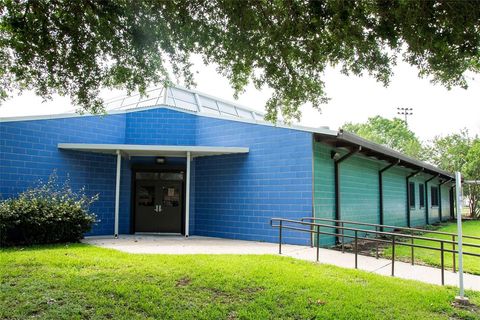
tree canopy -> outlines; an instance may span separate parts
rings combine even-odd
[[[476,136],[472,137],[466,128],[457,133],[453,133],[445,136],[438,136],[433,139],[426,151],[429,160],[442,169],[452,172],[458,171],[462,172],[464,180],[480,180],[480,139]],[[480,217],[480,184],[464,184],[464,192],[467,197],[471,216]]]
[[[376,116],[368,119],[366,123],[345,123],[342,128],[347,131],[358,135],[369,140],[386,146],[420,160],[424,160],[425,156],[421,142],[414,132],[409,129],[404,121],[398,118],[390,119],[384,118],[380,116]]]
[[[348,1],[340,0],[217,1],[203,0],[104,0],[100,1],[32,0],[0,0],[0,95],[3,100],[17,91],[32,90],[38,95],[48,99],[53,93],[70,96],[74,104],[89,112],[102,111],[102,101],[98,96],[100,88],[120,88],[143,93],[147,87],[175,80],[188,86],[194,84],[190,58],[192,54],[199,54],[207,64],[214,63],[239,94],[250,81],[258,88],[268,86],[274,90],[266,105],[267,119],[275,121],[280,113],[286,119],[299,118],[299,105],[310,103],[317,108],[328,100],[324,85],[324,70],[329,66],[339,67],[343,73],[358,75],[369,74],[386,86],[389,82],[394,64],[401,59],[418,68],[419,75],[446,86],[467,86],[466,71],[478,72],[480,68],[480,7],[476,0],[465,1],[369,0]]]
[[[466,156],[472,145],[474,138],[470,137],[468,130],[464,129],[457,133],[453,133],[445,136],[436,136],[430,143],[427,149],[428,156],[431,162],[444,170],[451,172],[462,171],[467,162],[466,160]]]

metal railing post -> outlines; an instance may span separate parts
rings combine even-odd
[[[444,243],[445,242],[441,241],[441,284],[444,285]]]
[[[379,245],[378,241],[375,241],[376,247],[376,259],[379,259]],[[375,239],[378,239],[378,228],[376,225],[375,230]]]
[[[453,259],[452,263],[453,269],[452,267],[454,274],[456,271],[456,264],[455,247],[455,235],[452,235],[452,246],[453,250],[452,255]]]
[[[355,230],[355,245],[354,243],[355,247],[355,269],[359,268],[358,267],[358,245],[357,234],[357,230]]]
[[[317,243],[316,252],[316,261],[319,262],[319,255],[320,239],[320,226],[317,226],[316,239]]]
[[[346,252],[345,251],[344,242],[344,224],[342,221],[341,224],[342,230],[341,228],[342,236],[342,245],[341,243],[342,249],[342,253]]]
[[[279,254],[283,253],[282,252],[282,220],[280,220],[279,223]]]
[[[392,266],[391,275],[393,278],[394,274],[395,257],[395,235],[393,235],[392,238]]]
[[[411,245],[412,243],[411,250],[411,264],[414,265],[414,237],[413,239],[414,233],[412,229],[411,234],[412,238],[411,239]]]

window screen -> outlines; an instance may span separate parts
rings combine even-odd
[[[419,184],[419,204],[420,208],[423,208],[425,205],[425,196],[424,192],[425,192],[423,184]]]
[[[415,207],[415,186],[414,182],[410,182],[409,185],[409,203],[410,207]]]
[[[432,207],[440,205],[439,204],[438,191],[438,187],[432,186],[431,189],[431,205]]]

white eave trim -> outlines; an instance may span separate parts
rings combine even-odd
[[[95,144],[73,143],[59,143],[58,146],[59,149],[111,154],[115,154],[119,151],[125,154],[133,156],[186,156],[189,151],[192,157],[206,156],[230,154],[240,154],[249,152],[249,147],[227,147],[205,146],[188,146],[166,145],[141,145],[119,144]]]

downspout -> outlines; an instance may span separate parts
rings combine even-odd
[[[424,183],[425,187],[425,207],[426,221],[426,225],[429,225],[429,211],[428,194],[428,182],[432,181],[432,180],[437,178],[441,175],[437,174],[436,176],[433,176],[425,181]]]
[[[383,191],[383,173],[389,169],[400,163],[400,159],[395,162],[390,164],[378,171],[379,183],[379,224],[382,225],[384,224],[384,212]],[[383,227],[381,227],[379,231],[383,231]]]
[[[406,177],[406,183],[407,201],[407,226],[410,227],[411,227],[411,219],[410,200],[409,179],[417,175],[421,172],[423,172],[424,168],[421,168],[421,169],[417,171],[412,173]]]
[[[334,159],[335,181],[335,220],[341,220],[341,216],[340,195],[340,170],[339,164],[356,154],[362,150],[362,146],[358,146],[357,150],[353,150],[338,159],[335,159],[335,154],[337,153],[332,151],[332,158]],[[339,235],[339,231],[337,228],[335,232],[335,233]],[[340,223],[336,222],[336,226],[340,225],[338,224]],[[337,236],[336,241],[338,244],[338,238]]]
[[[446,183],[451,181],[451,179],[449,179],[444,181],[440,183],[439,184],[438,192],[439,200],[439,215],[440,223],[442,220],[442,197],[441,186]]]

